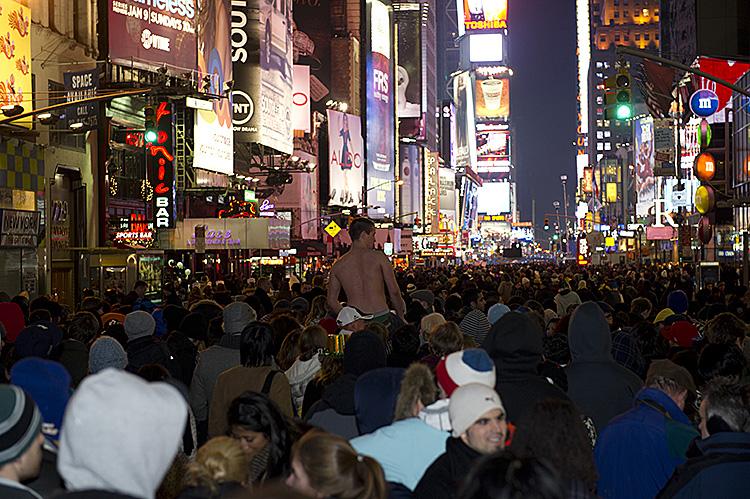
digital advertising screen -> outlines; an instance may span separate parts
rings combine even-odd
[[[476,117],[478,121],[489,120],[508,120],[510,113],[509,85],[510,81],[505,75],[504,68],[503,71],[494,71],[490,68],[478,68],[476,72],[475,90],[476,100]]]
[[[467,33],[479,32],[504,29],[508,27],[508,0],[457,0],[457,11],[459,22],[459,35],[463,35]]]
[[[511,182],[484,182],[482,186],[478,188],[478,213],[489,215],[497,215],[511,212]]]
[[[329,133],[329,187],[328,206],[346,206],[361,205],[365,171],[364,164],[364,145],[362,135],[360,117],[328,109],[327,113]]]
[[[475,170],[476,163],[475,124],[474,102],[472,88],[472,79],[469,72],[462,72],[455,76],[453,82],[454,123],[452,127],[453,138],[452,142],[453,154],[456,166],[468,166]]]
[[[477,123],[476,128],[477,158],[477,173],[484,173],[507,172],[510,166],[511,140],[510,132],[507,124],[501,123]]]

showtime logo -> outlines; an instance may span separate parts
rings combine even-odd
[[[170,39],[153,33],[148,29],[144,29],[141,36],[141,40],[143,47],[147,50],[154,49],[167,52],[170,52]]]

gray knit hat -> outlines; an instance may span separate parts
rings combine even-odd
[[[240,334],[247,324],[256,320],[256,313],[246,302],[235,302],[226,306],[223,311],[223,325],[224,333],[229,334]]]
[[[127,355],[124,349],[118,341],[111,337],[103,336],[95,341],[90,348],[89,357],[89,373],[94,374],[108,367],[112,367],[118,369],[124,369],[128,362]]]
[[[16,460],[24,454],[34,442],[40,433],[42,421],[41,413],[33,400],[19,387],[12,385],[0,385],[0,466]]]
[[[150,314],[144,311],[135,311],[126,315],[124,323],[124,329],[129,341],[142,337],[153,335],[155,328],[155,320]]]
[[[481,345],[488,333],[491,327],[490,323],[486,315],[482,312],[478,310],[473,310],[468,313],[460,323],[459,326],[463,334],[471,337]]]

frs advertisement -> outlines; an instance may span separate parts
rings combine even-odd
[[[233,0],[231,33],[232,57],[235,85],[232,92],[234,136],[236,141],[244,143],[258,143],[287,154],[293,153],[292,100],[293,70],[292,65],[292,0],[286,0]]]
[[[198,12],[197,0],[167,0],[155,1],[135,0],[109,0],[108,24],[109,34],[109,57],[115,63],[151,68],[165,66],[173,73],[181,73],[196,69],[196,28]]]
[[[199,81],[203,81],[205,76],[211,78],[207,93],[215,95],[223,95],[224,83],[233,79],[232,70],[230,40],[228,35],[230,31],[230,19],[229,2],[225,0],[209,0],[202,4],[201,22],[198,28],[198,37],[200,41],[201,50],[198,55]],[[194,148],[193,167],[226,174],[232,174],[234,169],[233,153],[232,105],[229,98],[212,99],[212,110],[196,110],[196,117],[194,127]]]
[[[328,205],[347,206],[361,205],[364,180],[364,170],[363,166],[364,149],[360,117],[328,109],[327,114],[329,126],[329,198]]]
[[[381,208],[369,210],[370,216],[382,217],[384,215],[392,216],[394,207],[394,188],[392,180],[394,179],[393,157],[394,145],[394,110],[392,78],[390,10],[388,6],[378,0],[373,0],[369,3],[370,19],[370,52],[367,58],[367,172],[368,194],[367,204]]]

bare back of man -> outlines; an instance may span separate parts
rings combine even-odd
[[[405,305],[396,281],[392,265],[386,256],[380,251],[372,249],[374,238],[374,227],[372,233],[364,233],[360,238],[353,242],[351,249],[334,263],[331,271],[328,288],[328,304],[335,314],[342,308],[338,300],[341,289],[345,292],[348,305],[355,307],[364,313],[380,315],[389,311],[387,295],[398,316],[403,318],[405,311]]]

